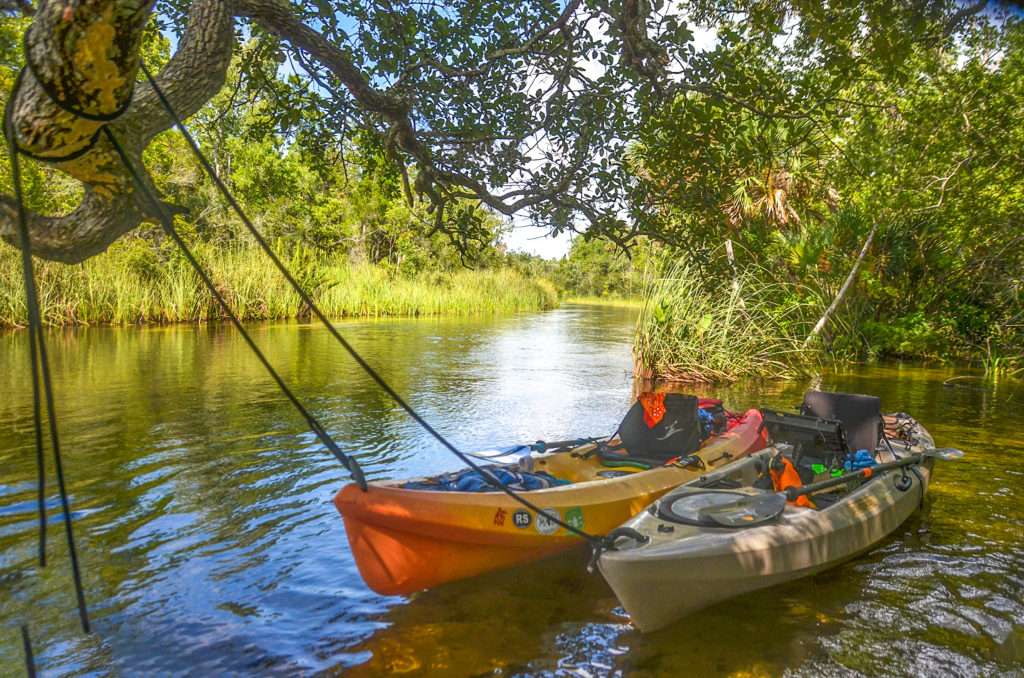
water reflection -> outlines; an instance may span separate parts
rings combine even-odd
[[[401,670],[415,674],[622,675],[991,675],[1024,670],[1024,539],[1018,490],[1024,471],[1024,393],[1002,383],[996,391],[944,388],[950,367],[862,366],[823,377],[823,388],[879,394],[885,408],[913,412],[941,443],[959,446],[970,455],[963,462],[938,465],[925,507],[877,550],[821,575],[723,603],[646,637],[633,630],[601,578],[584,572],[587,554],[581,551],[402,598],[377,597],[359,579],[330,497],[347,480],[343,471],[320,447],[229,327],[178,326],[169,328],[63,330],[50,333],[66,468],[90,606],[98,634],[79,635],[58,524],[51,526],[51,566],[41,573],[35,565],[35,476],[25,332],[0,336],[0,585],[3,591],[0,675],[22,675],[17,622],[30,622],[43,670],[50,674],[374,675]],[[463,449],[610,432],[632,399],[629,311],[571,307],[548,313],[485,319],[431,319],[344,323],[344,335],[440,430]],[[285,378],[371,478],[398,477],[453,468],[452,458],[402,414],[320,329],[298,323],[254,326],[256,339]],[[808,384],[746,382],[713,392],[735,409],[755,405],[787,409],[799,403]]]

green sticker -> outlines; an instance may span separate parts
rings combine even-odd
[[[577,507],[566,510],[566,523],[578,530],[583,530],[585,522],[583,516],[581,508]]]

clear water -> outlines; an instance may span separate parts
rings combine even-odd
[[[347,480],[344,470],[317,443],[229,326],[67,330],[48,333],[73,519],[95,634],[80,634],[51,473],[50,566],[36,566],[35,464],[26,332],[0,337],[0,675],[25,675],[18,624],[28,624],[43,675],[376,675],[400,671],[418,675],[563,675],[696,676],[1021,675],[1024,665],[1024,504],[1018,495],[1024,476],[1024,387],[1004,381],[992,391],[944,388],[941,381],[964,370],[906,366],[859,366],[812,383],[742,383],[716,392],[735,410],[754,405],[789,408],[810,386],[881,395],[885,409],[914,413],[941,444],[962,447],[969,455],[961,462],[939,464],[925,507],[873,552],[814,578],[736,598],[645,637],[633,629],[601,577],[584,572],[588,554],[582,550],[511,570],[458,582],[406,598],[377,596],[361,582],[331,497]],[[343,323],[344,335],[441,431],[464,449],[611,432],[633,397],[629,348],[632,312],[571,305],[553,312],[489,319],[425,319]],[[407,476],[457,467],[445,451],[404,416],[318,327],[287,323],[252,326],[257,341],[346,452],[356,454],[370,479]]]

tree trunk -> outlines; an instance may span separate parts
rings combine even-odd
[[[851,270],[839,291],[831,304],[819,320],[803,343],[803,347],[806,348],[814,337],[820,332],[830,317],[844,297],[855,278],[862,262],[870,246],[877,231],[878,225],[876,220]]]
[[[738,269],[735,262],[732,239],[728,237],[725,241],[725,247],[727,255],[727,259],[732,272],[732,287],[733,293],[737,299],[739,308],[744,311],[746,310],[744,301],[740,295],[740,287]]]

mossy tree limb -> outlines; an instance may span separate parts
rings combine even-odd
[[[117,114],[131,97],[126,112],[108,125],[113,134],[141,168],[141,153],[155,135],[173,125],[149,84],[135,84],[141,32],[152,8],[152,0],[110,0],[83,3],[66,0],[41,4],[26,39],[27,56],[34,67],[27,70],[10,103],[8,128],[19,148],[39,158],[62,158],[86,149],[103,122],[76,116],[52,100],[57,97],[65,107],[97,118]],[[46,259],[75,264],[103,251],[120,236],[153,217],[109,143],[100,136],[90,150],[72,160],[51,162],[54,166],[81,181],[85,194],[78,208],[64,216],[49,216],[29,212],[29,227],[33,253]],[[228,3],[198,0],[193,3],[190,21],[173,58],[155,78],[174,107],[184,116],[190,116],[223,86],[231,56],[233,16]],[[0,237],[19,247],[14,198],[0,193]]]

